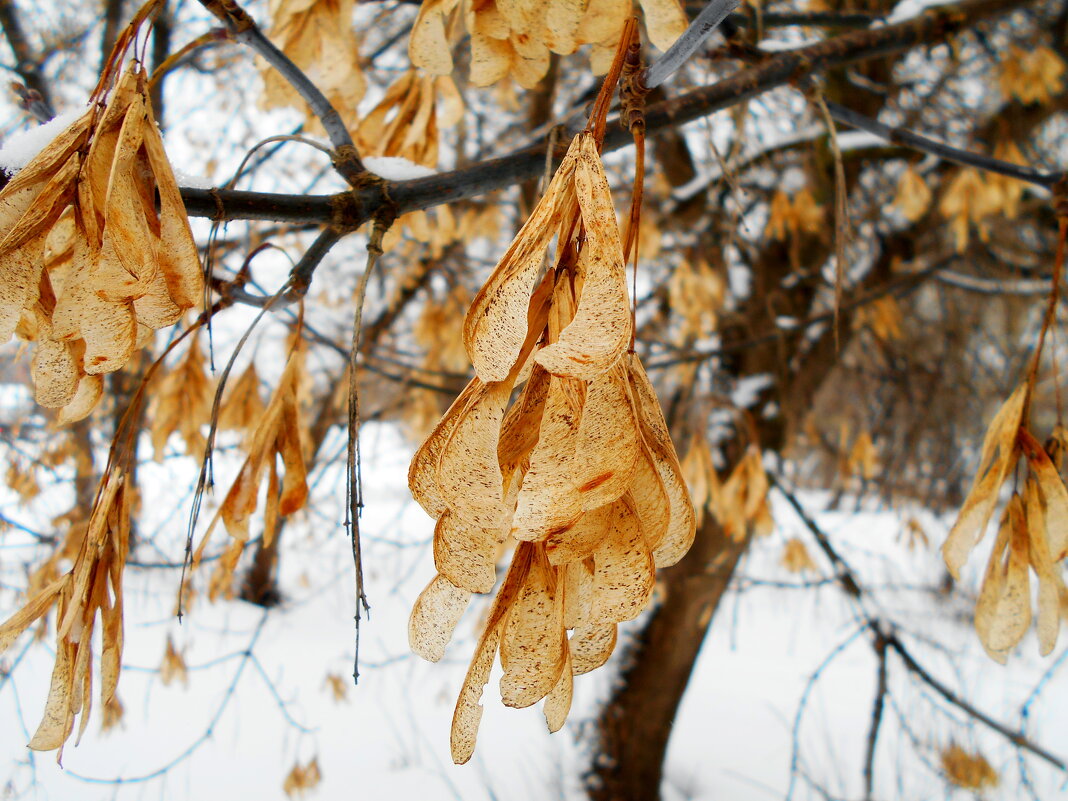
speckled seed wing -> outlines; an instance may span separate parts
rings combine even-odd
[[[629,346],[632,328],[621,242],[610,191],[592,134],[587,132],[578,135],[571,149],[576,155],[574,182],[586,238],[579,253],[578,265],[584,277],[575,315],[556,342],[541,350],[536,357],[539,363],[552,373],[590,381],[603,373],[619,360]]]
[[[488,529],[503,526],[507,510],[503,503],[503,480],[497,455],[501,425],[511,388],[510,381],[482,385],[481,391],[472,398],[442,450],[437,466],[437,485],[445,502],[467,525]]]
[[[613,504],[607,504],[601,507],[583,513],[573,526],[565,530],[552,531],[545,541],[546,552],[551,564],[561,565],[584,560],[592,556],[608,534]]]
[[[465,764],[473,754],[482,711],[480,700],[491,671],[500,641],[502,621],[513,603],[524,581],[531,562],[533,547],[528,543],[520,543],[513,555],[512,563],[501,587],[491,606],[484,629],[467,672],[454,712],[451,733],[451,753],[455,764]]]
[[[1042,496],[1048,542],[1052,559],[1057,562],[1068,556],[1068,493],[1059,472],[1040,443],[1025,429],[1021,428],[1018,433],[1018,440],[1022,447],[1028,463]]]
[[[414,498],[430,516],[436,518],[448,507],[438,485],[437,466],[441,454],[467,409],[475,397],[480,397],[484,392],[484,384],[476,377],[471,380],[460,394],[453,402],[431,433],[416,452],[409,467],[408,480],[409,488]]]
[[[103,394],[103,377],[99,375],[84,375],[80,379],[74,396],[70,402],[61,409],[57,417],[57,425],[64,425],[84,419],[93,411]]]
[[[604,665],[612,654],[617,641],[617,625],[613,623],[588,623],[575,629],[569,641],[573,672],[576,676],[587,673]]]
[[[496,558],[499,547],[506,533],[503,527],[495,529],[485,529],[466,524],[463,518],[450,509],[445,509],[435,527],[433,547],[435,566],[439,573],[455,585],[470,592],[487,593],[492,590],[496,580]]]
[[[475,297],[464,321],[464,343],[478,376],[485,381],[502,381],[516,363],[528,331],[528,305],[535,282],[542,267],[548,245],[558,227],[572,191],[571,185],[575,167],[574,143],[542,198],[483,287]]]
[[[561,629],[562,647],[564,662],[557,683],[546,697],[544,707],[544,714],[549,732],[559,731],[565,722],[571,707],[573,695],[573,671],[571,657],[565,633]]]
[[[630,498],[639,517],[648,543],[655,550],[664,541],[671,524],[672,516],[672,499],[665,487],[665,483],[656,467],[653,457],[643,437],[640,441],[639,455],[629,491]]]
[[[533,545],[534,552],[528,572],[504,622],[501,643],[501,662],[505,672],[500,681],[502,701],[507,706],[520,708],[528,706],[545,697],[557,683],[565,658],[566,643],[563,637],[563,594],[557,586],[555,570],[550,566],[541,546]]]
[[[634,619],[641,613],[648,603],[655,582],[653,557],[642,531],[640,520],[628,501],[624,499],[613,505],[609,533],[594,555],[594,586],[590,622],[611,623]]]
[[[956,521],[943,546],[942,555],[952,576],[959,579],[959,572],[974,547],[982,537],[997,504],[999,490],[1009,469],[1016,461],[1016,440],[1028,392],[1025,381],[1012,394],[995,416],[987,430],[982,449],[979,468]]]
[[[984,647],[992,658],[1004,664],[1008,653],[1023,637],[1031,623],[1031,608],[1028,563],[1026,521],[1021,500],[1015,493],[1005,511],[994,547],[991,553],[975,610],[975,628]]]
[[[410,648],[415,654],[431,662],[437,662],[442,658],[453,633],[470,601],[471,592],[456,586],[445,577],[439,574],[424,589],[414,604],[409,621],[408,631]]]
[[[653,45],[662,51],[666,51],[686,29],[688,25],[687,17],[678,0],[640,0],[644,16],[646,30]]]
[[[654,466],[662,481],[671,505],[670,521],[662,538],[650,542],[657,567],[666,567],[676,563],[691,547],[696,531],[696,524],[693,506],[670,435],[654,390],[645,373],[637,356],[633,354],[629,373],[632,395],[641,423],[641,432]]]
[[[573,380],[552,376],[546,401],[537,444],[531,454],[529,467],[520,490],[512,523],[512,535],[521,540],[541,540],[554,533],[561,533],[573,525],[582,513],[581,496],[576,485],[576,445],[579,422],[579,411],[565,387],[565,382]]]
[[[576,452],[584,456],[578,460],[575,480],[584,510],[595,509],[618,499],[628,488],[633,478],[639,451],[638,422],[633,411],[626,379],[621,369],[614,367],[589,383],[587,390],[577,437]]]
[[[1027,528],[1030,539],[1028,555],[1030,564],[1038,579],[1038,605],[1037,630],[1041,655],[1045,656],[1052,652],[1058,639],[1061,617],[1060,598],[1068,593],[1063,580],[1053,561],[1047,535],[1047,523],[1038,482],[1031,476],[1026,485],[1026,508]]]
[[[593,560],[590,558],[579,562],[571,562],[558,567],[559,580],[564,584],[564,606],[563,617],[565,629],[574,629],[585,624],[588,620],[592,601],[594,585],[594,575]]]

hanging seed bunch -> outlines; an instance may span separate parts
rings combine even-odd
[[[414,604],[409,631],[413,651],[434,662],[439,659],[473,593],[488,593],[495,587],[497,557],[514,541],[512,563],[491,607],[456,706],[452,730],[452,756],[457,763],[467,762],[473,752],[481,711],[479,701],[498,652],[504,669],[500,692],[505,705],[524,708],[544,698],[549,730],[561,728],[571,704],[572,677],[603,665],[615,648],[617,623],[636,617],[650,602],[656,567],[673,564],[687,552],[694,535],[694,512],[656,395],[632,346],[632,323],[621,241],[596,135],[588,130],[575,138],[546,192],[473,303],[464,322],[464,344],[477,373],[415,455],[408,478],[414,497],[437,522],[434,539],[435,577]],[[550,241],[556,237],[555,262],[539,282]]]
[[[165,154],[149,101],[145,72],[132,62],[107,94],[123,51],[119,48],[95,93],[92,108],[63,131],[0,191],[0,261],[5,276],[0,284],[0,343],[8,340],[14,332],[37,343],[32,369],[36,400],[43,406],[60,409],[60,422],[70,422],[88,416],[102,395],[102,375],[122,368],[157,329],[171,325],[200,300],[203,289],[202,269],[173,172]],[[127,30],[127,45],[134,34]]]
[[[988,428],[982,447],[979,469],[957,519],[941,550],[950,575],[959,580],[961,569],[984,535],[997,505],[1003,484],[1017,473],[1021,458],[1026,469],[1021,491],[1014,491],[1004,510],[982,583],[975,611],[975,626],[981,643],[992,658],[1002,663],[1035,622],[1041,655],[1048,655],[1056,645],[1062,618],[1068,618],[1068,592],[1063,577],[1063,563],[1068,554],[1068,493],[1060,472],[1068,431],[1059,423],[1044,446],[1034,435],[1029,424],[1031,403],[1046,335],[1055,317],[1068,235],[1068,187],[1062,182],[1053,188],[1059,223],[1059,240],[1046,314],[1026,378],[1001,407]],[[1038,580],[1037,615],[1032,613],[1031,572]]]
[[[523,88],[534,88],[548,71],[551,53],[569,55],[583,45],[591,44],[591,67],[599,74],[607,71],[626,22],[634,12],[632,0],[591,0],[587,3],[568,3],[551,0],[463,0],[423,0],[409,42],[409,54],[412,64],[434,75],[448,75],[454,70],[450,34],[461,11],[464,24],[470,37],[470,82],[476,86],[489,86],[510,77]],[[678,0],[640,0],[650,42],[665,51],[687,28],[686,16]]]

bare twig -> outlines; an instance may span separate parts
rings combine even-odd
[[[871,725],[869,731],[863,774],[864,778],[864,801],[872,801],[873,793],[874,769],[876,748],[882,719],[887,688],[886,641],[880,630],[874,630],[875,640],[874,646],[878,660],[875,698],[873,706]]]
[[[234,0],[200,0],[201,4],[224,23],[235,40],[248,46],[277,70],[308,104],[313,113],[320,121],[336,152],[334,166],[350,185],[357,186],[368,174],[359,157],[351,136],[340,115],[323,93],[295,64],[264,35],[255,22]]]

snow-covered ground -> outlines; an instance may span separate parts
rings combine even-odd
[[[613,665],[577,679],[575,706],[562,733],[548,735],[539,707],[519,711],[502,708],[491,680],[475,758],[463,768],[450,764],[448,740],[452,709],[473,644],[478,610],[469,611],[443,662],[432,666],[408,654],[405,623],[412,601],[432,574],[431,522],[408,496],[404,479],[411,448],[389,426],[368,425],[364,434],[367,509],[362,523],[372,616],[363,625],[360,686],[350,686],[354,610],[350,553],[339,521],[343,486],[335,470],[320,476],[304,523],[287,529],[281,575],[287,603],[269,614],[242,602],[210,604],[200,597],[181,626],[173,616],[178,574],[173,570],[131,567],[128,571],[126,666],[119,687],[126,712],[120,728],[101,734],[98,710],[80,746],[68,746],[61,770],[50,754],[33,754],[24,747],[43,707],[51,665],[49,644],[17,644],[4,659],[17,665],[0,688],[0,771],[12,793],[40,799],[284,799],[282,784],[292,766],[317,756],[323,777],[315,798],[467,799],[579,797],[590,719],[613,678]],[[673,732],[667,764],[665,798],[756,800],[785,797],[795,773],[794,798],[823,797],[806,783],[806,775],[836,798],[858,798],[876,675],[876,660],[851,606],[833,583],[799,589],[768,585],[810,583],[831,572],[798,518],[775,496],[776,533],[755,543],[713,625]],[[902,537],[903,517],[890,511],[827,512],[817,517],[842,552],[875,591],[875,611],[900,623],[906,641],[926,667],[998,720],[1017,728],[1021,706],[1047,669],[1065,654],[1063,643],[1049,660],[1039,660],[1032,637],[1004,669],[986,659],[960,615],[967,608],[926,592],[941,574],[935,547],[945,532],[943,522],[920,518],[933,546],[908,550]],[[987,798],[1018,798],[1021,791],[1015,752],[1003,740],[939,701],[890,657],[890,691],[876,763],[876,798],[943,798],[952,795],[936,772],[940,752],[951,740],[984,753],[1004,780]],[[154,537],[160,561],[180,558],[188,502],[185,459],[144,466],[143,485],[161,487],[162,498],[147,508],[143,532]],[[1059,756],[1068,735],[1068,683],[1055,674],[1031,712],[1028,732]],[[779,564],[783,543],[801,537],[821,571],[791,575]],[[189,665],[188,682],[164,686],[158,671],[169,635]],[[1036,798],[1058,798],[1062,779],[1034,759],[1027,758]],[[328,675],[343,677],[347,698],[338,702],[329,688]],[[827,498],[810,492],[801,499],[814,512],[826,506]],[[14,593],[3,593],[3,617],[13,611]],[[16,548],[20,534],[7,531],[4,550]],[[10,569],[2,572],[6,585],[18,584]]]

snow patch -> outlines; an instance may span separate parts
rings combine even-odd
[[[13,134],[0,146],[0,168],[10,172],[16,172],[24,167],[64,130],[84,114],[86,110],[77,108],[63,112],[48,122],[31,129]]]
[[[759,399],[759,394],[772,384],[772,377],[765,373],[741,378],[736,383],[731,395],[731,401],[737,408],[751,408]]]
[[[191,174],[172,168],[173,172],[176,181],[179,187],[199,189],[210,189],[218,186],[217,182],[208,177]]]
[[[397,181],[418,179],[437,174],[435,170],[422,166],[402,157],[364,157],[362,161],[369,171],[387,180]]]

